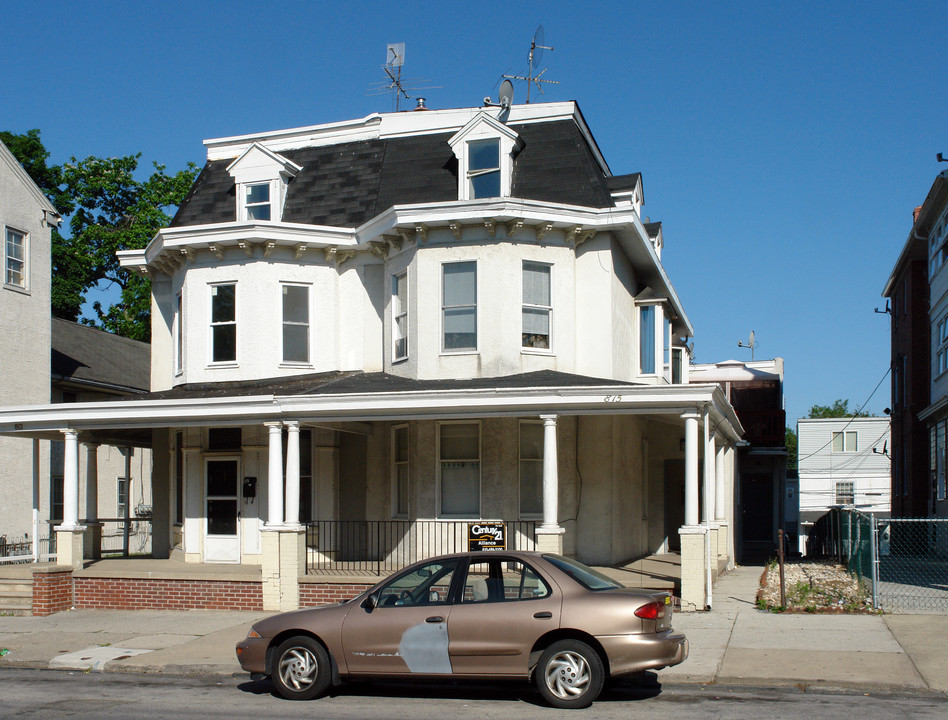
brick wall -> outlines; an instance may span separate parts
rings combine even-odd
[[[262,591],[260,582],[201,580],[125,578],[88,578],[80,577],[75,579],[75,597],[74,606],[78,609],[181,610],[198,609],[262,611]]]
[[[34,571],[32,587],[33,591],[32,612],[34,616],[45,616],[68,610],[73,606],[73,594],[72,571],[71,567],[53,570]]]
[[[331,604],[350,599],[370,588],[373,584],[349,583],[342,584],[328,583],[305,583],[299,583],[300,607],[307,607],[319,605]]]

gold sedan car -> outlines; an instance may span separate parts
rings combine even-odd
[[[375,678],[532,679],[547,702],[559,708],[587,708],[598,696],[606,679],[679,664],[688,657],[688,640],[671,629],[672,605],[668,593],[644,593],[628,589],[577,561],[554,554],[494,551],[454,554],[418,562],[347,602],[276,615],[256,623],[236,650],[242,668],[258,677],[269,676],[282,697],[301,700],[317,697],[342,680]]]

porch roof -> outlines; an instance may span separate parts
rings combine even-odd
[[[285,420],[307,423],[383,421],[541,415],[648,414],[672,416],[709,408],[712,423],[728,440],[737,441],[744,431],[723,391],[716,384],[646,385],[546,371],[489,378],[419,380],[382,373],[342,372],[312,374],[244,382],[185,385],[169,390],[137,396],[133,399],[23,407],[0,408],[0,435],[59,438],[62,430],[69,428],[94,436],[108,434],[112,439],[123,433],[138,433],[147,428],[240,425]]]

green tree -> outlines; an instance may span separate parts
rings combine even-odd
[[[787,461],[786,468],[789,470],[796,470],[798,467],[798,438],[796,432],[788,426],[785,430],[785,444],[787,451]]]
[[[872,417],[869,412],[861,410],[849,410],[849,399],[838,399],[831,405],[813,405],[809,410],[808,418],[839,418],[862,417]]]
[[[179,205],[193,184],[198,168],[192,163],[171,176],[165,172],[165,166],[154,163],[153,173],[144,182],[134,179],[141,154],[105,159],[91,156],[79,161],[74,157],[62,166],[47,166],[49,154],[41,143],[39,130],[32,130],[23,135],[0,133],[1,138],[61,214],[69,217],[69,235],[53,232],[51,309],[55,316],[74,321],[78,319],[85,294],[94,286],[117,286],[120,291],[120,301],[104,309],[99,301],[92,303],[96,318],[80,321],[137,340],[150,341],[150,283],[147,279],[121,269],[116,256],[118,250],[143,249],[158,230],[170,222],[170,211]]]

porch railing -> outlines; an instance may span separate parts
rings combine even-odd
[[[415,521],[392,520],[388,521],[314,521],[306,523],[307,574],[361,573],[379,575],[389,574],[423,558],[468,550],[469,525],[479,522],[474,520],[454,521],[422,520]],[[513,521],[505,523],[506,550],[536,550],[535,521]]]
[[[37,540],[26,534],[21,536],[14,536],[0,535],[0,564],[14,564],[31,563],[38,559],[42,563],[56,558],[55,546],[55,536],[39,537],[38,546],[34,555],[34,544]]]

